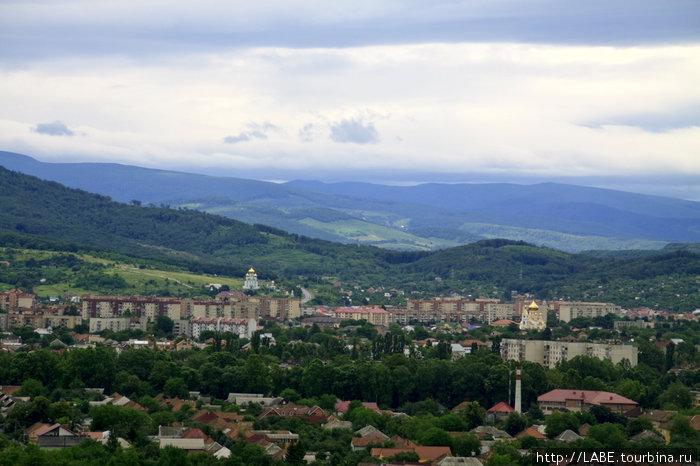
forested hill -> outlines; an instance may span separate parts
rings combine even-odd
[[[511,291],[533,292],[543,299],[578,299],[611,301],[624,306],[659,306],[676,310],[690,310],[699,303],[700,256],[684,249],[627,259],[570,254],[515,241],[491,240],[434,252],[409,252],[391,251],[369,246],[346,245],[294,235],[262,225],[250,225],[234,220],[192,210],[120,204],[104,197],[0,168],[0,246],[48,245],[60,249],[92,248],[123,253],[183,266],[191,270],[240,276],[252,265],[265,277],[303,278],[307,280],[390,287],[441,295],[452,293],[508,297]]]
[[[119,202],[139,201],[143,204],[164,204],[212,213],[252,224],[265,224],[297,234],[341,243],[373,245],[396,250],[437,250],[493,238],[506,238],[545,246],[565,251],[659,249],[671,242],[700,242],[700,202],[623,192],[614,190],[552,183],[525,185],[502,183],[425,184],[414,186],[386,186],[363,183],[327,183],[297,181],[282,184],[223,176],[211,176],[110,163],[44,163],[25,155],[0,151],[0,165],[12,170],[87,191],[108,196]]]
[[[207,270],[241,274],[253,265],[260,269],[278,273],[322,275],[336,272],[338,265],[361,267],[369,273],[374,266],[378,272],[385,263],[385,258],[394,254],[378,248],[350,246],[288,234],[280,230],[260,225],[250,225],[231,219],[192,210],[161,207],[145,207],[118,203],[105,196],[96,195],[0,168],[0,227],[3,231],[57,239],[97,248],[110,250],[194,266],[208,264]]]

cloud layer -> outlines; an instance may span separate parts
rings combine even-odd
[[[328,177],[338,173],[383,173],[387,179],[417,179],[417,174],[449,175],[451,182],[462,173],[509,174],[526,178],[680,175],[700,178],[700,86],[700,28],[697,1],[635,2],[633,10],[622,2],[568,2],[541,0],[526,3],[508,0],[482,2],[424,1],[283,2],[262,6],[248,2],[207,2],[196,8],[184,1],[124,2],[38,1],[7,1],[0,6],[0,147],[46,160],[112,161],[164,168],[216,169],[216,174],[265,178]]]

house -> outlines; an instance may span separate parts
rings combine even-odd
[[[644,441],[651,441],[659,443],[667,443],[664,437],[653,431],[647,429],[629,438],[629,440],[633,442]]]
[[[336,416],[339,416],[346,413],[348,411],[351,401],[346,401],[338,400],[334,406],[334,412]],[[376,402],[362,402],[362,406],[378,413],[381,414],[381,410],[379,408]]]
[[[508,433],[502,430],[496,428],[492,426],[478,426],[473,430],[480,438],[489,437],[489,436],[495,439],[508,439],[513,438]]]
[[[486,417],[489,422],[496,423],[500,422],[506,419],[511,412],[515,412],[514,408],[510,407],[507,403],[501,401],[492,407],[488,409]]]
[[[276,445],[282,447],[295,442],[299,441],[299,435],[291,432],[292,431],[281,431],[259,430],[249,432],[249,436],[245,441],[249,443],[257,444],[262,440]]]
[[[35,431],[34,434],[37,439],[37,445],[43,449],[47,449],[68,448],[79,444],[86,438],[77,435],[62,425],[57,423],[57,424],[43,426]]]
[[[283,398],[277,397],[266,397],[262,394],[248,393],[229,393],[226,403],[233,403],[239,406],[243,406],[251,402],[265,407],[278,405],[283,402]]]
[[[287,403],[289,404],[268,408],[257,418],[264,419],[271,416],[288,417],[294,417],[307,419],[312,424],[316,424],[327,420],[327,416],[323,410],[317,406],[310,407],[301,405],[297,405],[293,403]]]
[[[636,402],[617,394],[603,391],[558,389],[556,389],[541,395],[537,399],[538,405],[545,415],[558,411],[586,411],[593,406],[605,406],[615,413],[622,414],[632,409],[637,406]]]
[[[371,438],[376,439],[382,442],[389,440],[388,436],[373,426],[369,425],[356,431],[354,435],[358,435],[361,438]]]
[[[165,398],[159,402],[159,406],[166,409],[174,412],[179,411],[183,408],[184,405],[189,405],[193,410],[196,409],[196,404],[194,401],[184,400],[177,398]]]
[[[159,448],[173,447],[182,449],[192,453],[200,451],[215,454],[224,447],[213,440],[201,430],[197,428],[182,427],[174,426],[159,426],[159,433],[156,439],[159,443]]]
[[[664,438],[667,444],[670,442],[671,435],[670,431],[674,416],[678,413],[676,411],[658,410],[654,410],[649,412],[644,413],[640,417],[649,419],[655,429],[659,431]]]
[[[437,463],[437,466],[483,466],[483,464],[478,458],[470,457],[447,457]]]
[[[532,437],[536,439],[546,439],[546,435],[543,434],[533,427],[531,426],[532,427],[528,427],[516,435],[516,438]]]
[[[353,437],[351,440],[351,451],[358,451],[363,450],[369,446],[381,446],[385,441],[375,437],[368,437],[364,438],[360,437]]]
[[[352,430],[352,422],[348,421],[342,421],[334,416],[330,416],[325,424],[322,424],[322,427],[327,430],[339,429],[343,429]]]
[[[577,434],[573,431],[569,429],[568,429],[564,431],[561,434],[555,438],[555,440],[566,443],[571,443],[577,440],[579,440],[583,438]]]
[[[396,455],[400,453],[408,453],[412,452],[418,454],[420,463],[428,463],[435,464],[443,459],[452,456],[450,447],[446,446],[418,446],[411,448],[371,448],[371,456],[377,459],[382,460]]]

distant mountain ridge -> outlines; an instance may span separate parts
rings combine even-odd
[[[0,166],[83,190],[109,196],[116,201],[190,208],[218,214],[246,222],[266,224],[293,233],[339,242],[375,245],[393,249],[424,250],[450,247],[491,238],[507,238],[574,252],[585,250],[658,249],[670,242],[700,242],[700,202],[631,193],[605,189],[550,183],[532,185],[500,184],[427,184],[404,187],[349,182],[328,184],[316,181],[294,181],[282,184],[237,178],[209,176],[115,164],[93,163],[45,163],[20,154],[0,152]]]

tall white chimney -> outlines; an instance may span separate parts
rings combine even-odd
[[[516,413],[522,413],[522,408],[521,401],[522,397],[521,374],[521,367],[519,363],[516,368],[516,374],[515,395],[514,408]]]

